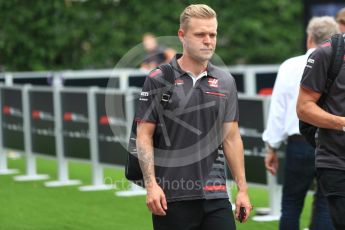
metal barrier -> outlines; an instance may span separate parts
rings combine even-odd
[[[70,71],[21,72],[12,72],[0,73],[0,82],[2,81],[6,82],[6,85],[21,84],[29,84],[45,86],[53,85],[58,86],[62,85],[75,87],[80,86],[84,87],[91,86],[118,88],[116,89],[126,90],[130,87],[141,87],[148,72],[137,69],[125,68],[127,69],[110,69],[92,70]],[[247,95],[256,95],[262,88],[272,88],[275,80],[279,65],[239,65],[235,66],[222,67],[227,71],[228,71],[234,76],[237,85],[238,91]]]
[[[0,128],[0,132],[1,136],[0,141],[0,174],[14,174],[19,172],[15,169],[8,169],[7,164],[7,157],[5,153],[5,148],[14,149],[17,151],[24,152],[23,123],[22,95],[21,87],[13,87],[11,88],[0,88],[0,102],[1,110],[0,117],[2,126]]]
[[[47,175],[37,175],[36,170],[35,156],[39,155],[56,158],[58,166],[58,180],[46,182],[45,185],[51,187],[73,185],[79,185],[81,181],[69,179],[68,166],[68,160],[73,159],[88,161],[92,163],[92,185],[79,187],[80,191],[89,191],[111,189],[115,187],[104,184],[103,167],[107,165],[124,167],[126,152],[125,147],[128,139],[135,108],[135,99],[140,91],[130,88],[126,90],[118,89],[107,89],[94,87],[86,88],[64,87],[56,85],[55,87],[29,86],[0,86],[0,100],[2,112],[0,116],[2,125],[0,143],[0,173],[10,172],[7,167],[3,149],[14,149],[27,155],[26,174],[15,178],[17,180],[30,180],[47,179]],[[255,184],[268,185],[270,193],[270,209],[267,213],[266,220],[280,216],[280,188],[277,184],[277,179],[267,173],[263,163],[264,147],[261,136],[265,126],[269,104],[269,97],[257,96],[250,96],[239,94],[240,119],[239,126],[245,149],[247,182]],[[118,192],[117,195],[128,196],[146,193],[143,189],[133,186],[130,190]],[[106,106],[107,100],[111,102],[110,106]]]
[[[27,174],[14,177],[15,181],[27,181],[40,180],[44,180],[49,178],[49,176],[45,174],[37,174],[36,169],[36,157],[33,153],[32,143],[33,145],[32,136],[32,129],[30,111],[30,105],[29,90],[31,86],[29,85],[25,85],[27,86],[24,86],[21,93],[22,97],[23,119],[24,142],[24,152],[26,156],[26,173]]]

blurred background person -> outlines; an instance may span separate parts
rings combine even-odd
[[[142,41],[144,49],[146,52],[145,58],[143,62],[140,67],[147,70],[151,70],[164,63],[168,63],[174,56],[176,52],[175,51],[174,49],[170,48],[166,48],[162,46],[159,46],[159,45],[155,36],[151,33],[144,33]]]
[[[345,33],[345,7],[343,8],[338,11],[336,16],[336,20],[339,26],[340,32]]]
[[[307,40],[306,42],[307,50],[306,54],[288,59],[280,66],[275,83],[272,96],[267,127],[263,134],[263,139],[266,143],[268,147],[267,153],[265,159],[265,166],[268,171],[274,175],[276,174],[279,166],[277,151],[283,141],[287,141],[284,170],[283,174],[282,215],[280,219],[280,230],[299,230],[300,218],[307,193],[315,177],[315,163],[314,148],[308,144],[299,131],[299,122],[296,111],[296,107],[299,85],[305,65],[310,54],[319,46],[333,35],[339,32],[337,24],[333,17],[325,16],[323,17],[315,17],[310,20],[306,30],[307,34]],[[314,195],[313,212],[309,230],[328,230],[333,229],[325,198],[318,187]]]

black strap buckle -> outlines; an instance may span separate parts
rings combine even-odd
[[[162,97],[161,101],[165,102],[169,102],[171,95],[168,93],[164,93],[162,96]]]

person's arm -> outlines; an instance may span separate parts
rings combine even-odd
[[[155,176],[154,159],[153,136],[155,130],[156,124],[149,122],[139,122],[137,128],[137,141],[136,141],[139,160],[140,166],[142,171],[146,189],[147,191],[146,203],[148,208],[153,214],[158,215],[166,215],[167,205],[166,198],[164,193],[161,187],[157,184]]]
[[[233,177],[238,187],[238,191],[236,201],[236,209],[235,214],[236,218],[238,218],[240,207],[245,207],[247,215],[244,220],[244,223],[248,219],[250,212],[252,208],[248,195],[247,189],[248,189],[246,180],[245,175],[244,162],[244,158],[243,145],[238,126],[238,122],[235,121],[231,122],[225,122],[223,126],[223,138],[224,136],[223,146],[224,154],[226,158]]]
[[[297,114],[300,119],[317,127],[329,129],[342,130],[345,125],[345,117],[337,116],[329,113],[324,110],[317,105],[317,101],[320,99],[321,93],[308,89],[302,85],[301,85],[298,98],[297,105]]]
[[[262,139],[266,144],[267,148],[264,161],[266,169],[273,175],[277,173],[279,166],[279,159],[277,154],[277,150],[280,146],[282,142],[286,139],[286,133],[284,128],[286,121],[288,106],[287,104],[291,95],[293,85],[287,81],[290,79],[292,74],[296,74],[294,70],[291,69],[291,65],[293,65],[292,59],[289,59],[280,66],[274,86],[270,105],[269,114],[267,122],[267,126],[263,134]]]
[[[327,84],[328,74],[328,70],[330,67],[331,62],[332,50],[330,44],[326,45],[323,47],[317,48],[309,57],[310,62],[306,65],[301,81],[298,99],[296,108],[299,119],[316,126],[322,128],[338,130],[342,130],[342,129],[345,124],[345,118],[340,116],[333,115],[322,109],[317,103],[320,98],[323,91],[324,91]]]
[[[267,146],[267,150],[264,161],[266,169],[273,175],[275,175],[277,173],[279,166],[279,159],[277,154],[277,150],[273,148],[269,145]]]

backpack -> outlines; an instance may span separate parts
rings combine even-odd
[[[344,60],[345,42],[345,34],[336,34],[331,37],[332,54],[327,74],[327,79],[325,88],[320,98],[317,103],[320,107],[324,107],[325,100],[333,83],[335,79],[339,73]],[[316,144],[315,138],[318,127],[303,121],[299,119],[299,126],[300,132],[305,138],[307,142],[315,148]]]
[[[125,175],[127,179],[131,181],[140,186],[144,187],[143,175],[140,167],[136,145],[137,123],[134,116],[132,124],[131,132],[128,145],[127,154],[127,161],[125,167]],[[157,95],[156,97],[161,98],[160,103],[164,109],[168,103],[173,91],[173,89],[175,82],[174,72],[170,64],[163,64],[158,67],[162,72],[162,82],[167,82],[167,87],[163,87],[161,91]]]

